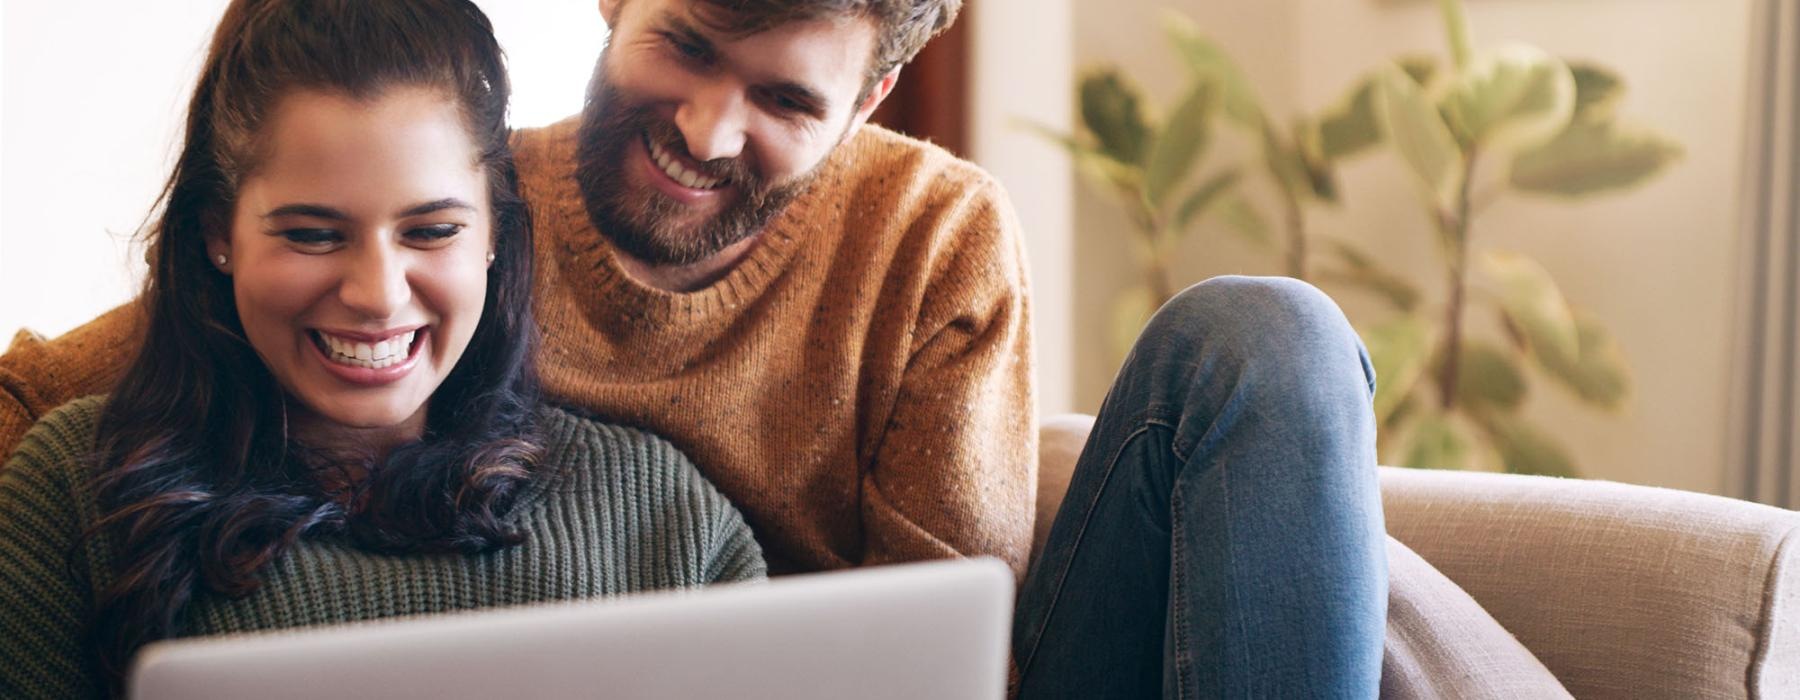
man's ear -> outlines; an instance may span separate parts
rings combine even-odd
[[[229,239],[225,236],[207,236],[205,240],[205,247],[208,261],[212,266],[223,274],[230,275],[232,267],[231,250]]]
[[[881,78],[875,85],[853,116],[849,132],[853,132],[866,122],[895,87],[900,74],[900,68],[896,67]]]
[[[598,0],[599,10],[603,19],[610,28],[614,26],[616,22],[618,10],[623,0]]]

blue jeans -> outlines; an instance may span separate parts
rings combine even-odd
[[[1372,369],[1362,345],[1336,305],[1320,291],[1293,279],[1227,277],[1207,281],[1181,293],[1153,316],[1105,400],[1043,550],[1028,573],[1017,604],[1013,641],[1022,698],[1206,698],[1375,697],[1379,686],[1387,597],[1385,543],[1376,472]]]

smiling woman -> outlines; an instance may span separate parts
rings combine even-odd
[[[82,697],[119,690],[133,653],[150,641],[626,593],[763,576],[764,560],[742,517],[673,446],[648,434],[598,423],[539,403],[531,293],[533,246],[508,142],[508,78],[486,16],[467,0],[233,0],[221,20],[189,106],[182,144],[157,215],[147,232],[149,277],[138,303],[145,325],[124,377],[109,396],[78,399],[42,418],[0,470],[0,582],[31,582],[0,587],[0,697]]]
[[[358,438],[383,449],[421,437],[427,401],[462,356],[483,314],[488,271],[495,246],[486,172],[456,106],[431,89],[396,89],[373,102],[327,92],[299,91],[282,99],[265,126],[270,135],[266,159],[240,186],[230,232],[207,239],[209,255],[234,282],[235,303],[248,340],[276,380],[307,408],[294,422],[295,435],[318,439],[317,431],[343,426],[358,431]]]

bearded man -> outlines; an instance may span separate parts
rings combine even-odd
[[[1033,697],[1284,695],[1322,693],[1372,697],[1379,678],[1386,595],[1385,559],[1373,455],[1372,370],[1338,308],[1317,291],[1293,281],[1222,278],[1185,291],[1154,317],[1106,400],[1042,555],[1026,571],[1034,513],[1036,441],[1029,297],[1018,224],[1002,189],[983,171],[932,146],[865,124],[917,50],[954,20],[961,0],[599,0],[611,32],[579,117],[515,137],[515,159],[537,232],[537,312],[545,337],[540,373],[551,398],[668,437],[745,513],[776,574],[970,555],[1000,556],[1023,577],[1013,646],[1022,695]],[[33,420],[67,399],[105,391],[125,360],[105,353],[138,331],[130,305],[50,343],[24,338],[0,362],[0,450],[9,451]]]

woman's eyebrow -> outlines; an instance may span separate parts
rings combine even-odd
[[[459,198],[449,197],[412,206],[400,212],[398,216],[402,218],[428,214],[451,209],[467,210],[471,212],[478,211],[475,206]]]
[[[262,215],[265,219],[289,216],[301,216],[339,221],[347,221],[352,218],[346,213],[333,207],[309,203],[294,203],[277,207]],[[477,211],[475,206],[459,198],[450,197],[414,205],[397,213],[397,218],[403,218],[423,215],[451,209]]]
[[[334,208],[323,205],[306,203],[296,203],[279,206],[263,214],[262,218],[267,219],[288,216],[301,216],[334,220],[346,220],[350,218],[347,214]]]

